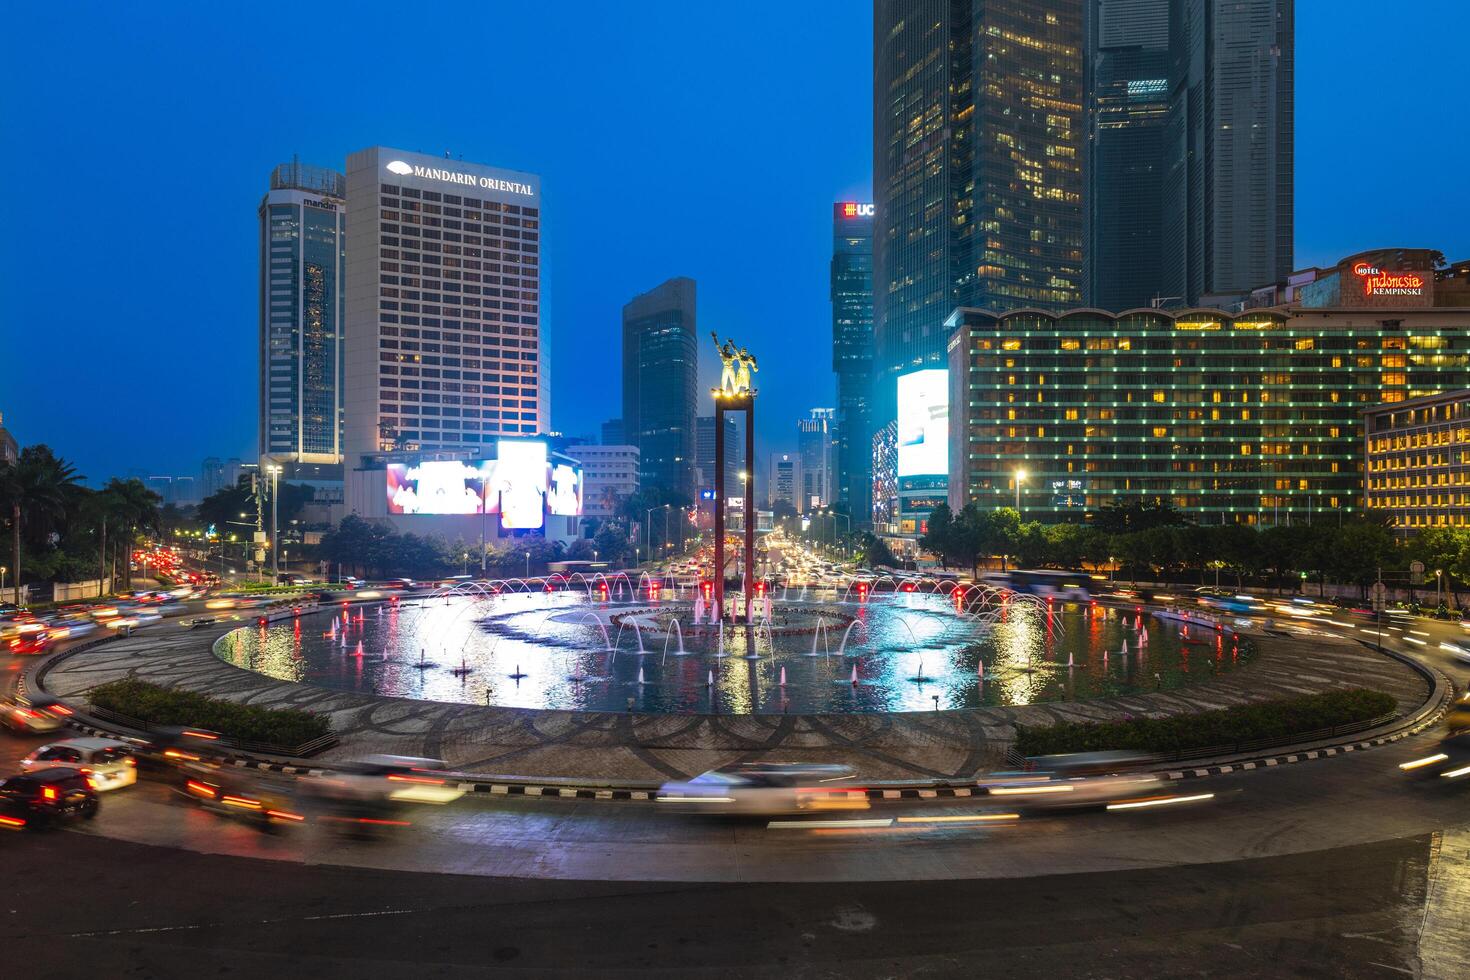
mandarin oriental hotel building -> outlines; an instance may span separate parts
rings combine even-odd
[[[348,510],[369,518],[384,515],[384,468],[391,464],[412,465],[419,459],[476,461],[495,457],[502,440],[527,438],[548,431],[549,417],[540,303],[542,275],[540,179],[534,175],[382,147],[373,147],[349,155],[346,174],[347,240],[345,304],[346,346],[344,443]],[[403,529],[425,531],[412,520],[393,518]]]
[[[1470,386],[1470,310],[1455,308],[1305,308],[1285,305],[1230,314],[1215,310],[1136,310],[1115,314],[1086,308],[1055,314],[1030,309],[1001,314],[972,309],[958,309],[950,319],[950,506],[974,501],[987,508],[1014,505],[1016,471],[1022,471],[1021,504],[1024,520],[1081,521],[1107,503],[1164,499],[1203,524],[1234,522],[1258,525],[1328,519],[1361,511],[1363,491],[1363,408]]]

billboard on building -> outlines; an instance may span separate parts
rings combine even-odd
[[[948,434],[949,410],[948,370],[944,369],[926,369],[902,375],[897,380],[897,476],[948,474]]]
[[[546,513],[573,518],[583,514],[584,480],[582,469],[570,461],[550,459],[545,441],[535,440],[503,440],[498,443],[496,459],[480,461],[434,460],[415,464],[393,463],[386,467],[387,513],[394,514],[464,515],[500,513],[502,527],[509,529],[538,529],[544,526]]]
[[[457,515],[495,513],[498,498],[486,496],[486,474],[480,464],[451,460],[447,461],[425,461],[414,465],[397,463],[387,465],[386,479],[388,514],[420,514]]]

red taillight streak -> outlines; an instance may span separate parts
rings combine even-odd
[[[272,810],[266,810],[267,816],[271,817],[293,821],[304,821],[305,817],[301,815],[284,811]]]
[[[0,816],[0,826],[14,827],[17,828],[24,827],[26,823],[25,819],[5,816]]]
[[[445,781],[441,779],[403,775],[399,774],[391,774],[386,777],[391,781],[398,781],[420,783],[434,785],[444,785]]]
[[[186,783],[186,788],[190,791],[202,796],[212,799],[216,796],[216,788],[207,784],[197,782],[189,779]]]

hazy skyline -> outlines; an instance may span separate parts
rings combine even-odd
[[[698,280],[700,328],[734,336],[761,357],[757,458],[795,448],[795,422],[813,406],[834,404],[828,295],[832,201],[868,198],[871,175],[871,6],[854,2],[753,6],[734,19],[726,8],[640,2],[563,10],[489,5],[462,10],[357,4],[308,26],[252,10],[165,5],[136,8],[15,8],[0,62],[0,139],[8,174],[0,260],[5,290],[0,412],[22,444],[48,442],[95,483],[129,471],[195,476],[204,456],[253,456],[256,444],[258,208],[271,168],[291,158],[340,169],[348,152],[379,143],[540,174],[545,196],[544,320],[548,326],[555,428],[596,437],[601,421],[619,414],[620,310],[628,299],[675,275]],[[1470,136],[1451,122],[1463,31],[1384,30],[1380,7],[1357,1],[1297,7],[1296,266],[1324,264],[1365,247],[1436,246],[1452,259],[1470,256],[1470,208],[1458,179]],[[1459,25],[1460,7],[1447,1],[1417,6],[1415,25]],[[712,351],[703,335],[701,387],[714,380]]]

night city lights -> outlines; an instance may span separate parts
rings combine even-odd
[[[5,307],[0,382],[0,826],[10,899],[0,938],[16,977],[547,977],[1470,977],[1470,205],[1461,178],[1470,138],[1454,114],[1470,24],[1458,2],[1427,0],[1393,17],[1366,0],[818,0],[725,7],[654,0],[572,5],[327,3],[292,19],[279,9],[159,3],[14,6],[4,35]]]

